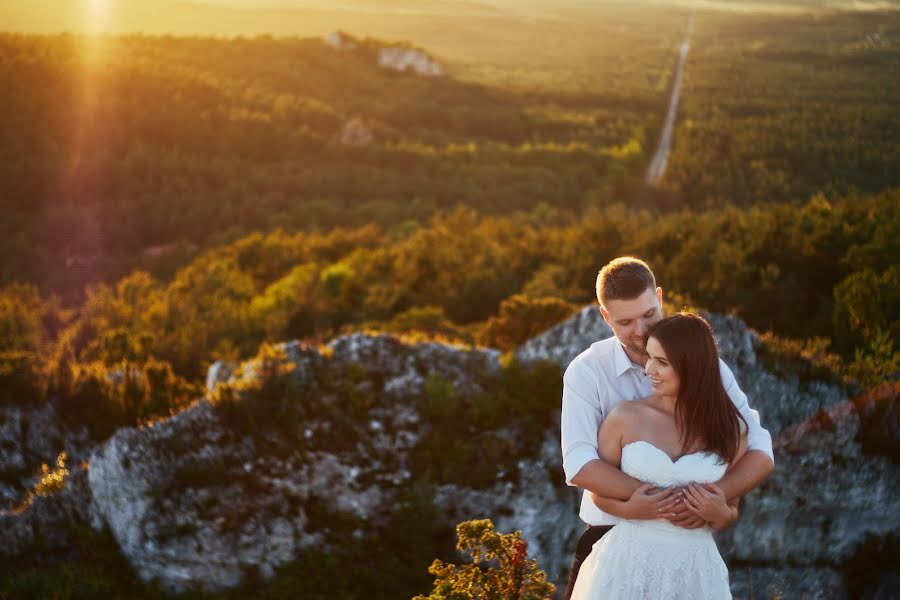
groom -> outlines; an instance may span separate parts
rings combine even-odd
[[[567,485],[585,488],[579,515],[588,527],[578,542],[565,596],[566,600],[570,598],[579,569],[594,544],[619,521],[617,517],[603,512],[592,501],[591,492],[600,496],[628,500],[635,494],[641,494],[643,504],[664,503],[663,495],[637,491],[643,482],[634,479],[599,458],[597,450],[599,428],[605,417],[618,403],[652,396],[651,383],[643,368],[647,360],[644,337],[649,327],[662,318],[662,291],[648,265],[635,257],[619,257],[604,266],[597,279],[597,294],[602,315],[613,331],[614,336],[593,344],[570,363],[564,375],[561,426],[563,464]],[[760,484],[774,468],[771,437],[760,425],[758,413],[750,408],[730,369],[720,360],[722,382],[728,394],[748,424],[748,453],[717,483],[729,500],[739,498]],[[665,509],[675,515],[668,519],[675,525],[691,529],[706,525],[702,519],[680,504],[676,509]]]

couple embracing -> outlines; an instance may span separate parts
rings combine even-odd
[[[597,292],[602,314],[615,336],[595,343],[570,363],[564,377],[561,424],[563,463],[567,484],[585,489],[579,514],[588,526],[578,542],[565,600],[654,599],[731,599],[727,571],[711,533],[736,523],[739,498],[761,483],[774,467],[770,434],[760,426],[758,413],[750,408],[730,369],[719,359],[712,331],[702,316],[684,313],[662,318],[662,291],[647,264],[637,259],[623,256],[604,266],[597,279]]]

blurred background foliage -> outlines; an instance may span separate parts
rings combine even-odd
[[[511,350],[591,302],[597,266],[622,253],[647,258],[673,302],[741,316],[782,352],[820,356],[839,379],[853,379],[864,386],[874,385],[897,372],[898,316],[897,224],[900,220],[898,190],[871,196],[848,196],[833,203],[818,195],[802,206],[773,204],[660,214],[619,209],[590,212],[563,225],[529,214],[488,218],[469,208],[438,215],[405,236],[395,237],[375,226],[321,233],[254,233],[202,253],[176,272],[168,283],[138,269],[113,284],[90,284],[85,302],[76,309],[62,308],[57,296],[42,297],[34,284],[9,284],[0,294],[1,362],[4,392],[17,402],[40,402],[48,390],[69,397],[73,415],[95,414],[83,404],[104,397],[115,398],[111,421],[147,418],[179,407],[202,387],[208,366],[216,359],[237,360],[254,356],[262,343],[296,338],[320,342],[346,331],[368,329]],[[114,381],[104,383],[100,372],[116,373]]]

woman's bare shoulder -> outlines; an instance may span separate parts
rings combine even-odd
[[[608,418],[613,418],[623,423],[630,422],[645,414],[651,408],[646,399],[637,399],[639,400],[625,401],[620,403],[609,413]]]

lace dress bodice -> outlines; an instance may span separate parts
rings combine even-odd
[[[695,599],[718,600],[731,599],[727,569],[721,558],[709,528],[686,529],[673,525],[665,519],[650,520],[623,520],[598,541],[582,565],[571,600],[610,600]],[[691,482],[706,483],[719,481],[728,467],[716,454],[705,452],[687,454],[673,461],[663,450],[646,441],[636,441],[622,447],[621,470],[632,477],[659,487],[681,486]]]
[[[691,482],[700,483],[710,483],[720,480],[728,467],[717,454],[706,452],[698,452],[684,455],[673,461],[665,452],[649,442],[643,441],[636,441],[623,446],[621,456],[621,471],[634,478],[661,488],[684,485]]]

